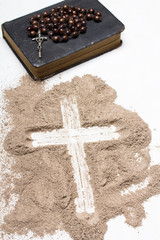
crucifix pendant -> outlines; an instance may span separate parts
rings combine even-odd
[[[42,56],[42,44],[44,40],[47,40],[47,37],[42,37],[41,35],[41,31],[39,28],[38,33],[38,37],[32,39],[32,40],[37,42],[38,46],[37,45],[39,57],[40,59]]]

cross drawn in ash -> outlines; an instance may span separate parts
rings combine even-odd
[[[36,132],[31,135],[33,141],[32,143],[34,147],[44,146],[51,145],[67,145],[68,151],[71,157],[71,161],[74,172],[74,179],[77,185],[78,196],[75,200],[76,208],[77,213],[94,213],[95,209],[94,204],[94,198],[92,189],[90,181],[89,169],[86,162],[86,155],[84,149],[84,143],[89,143],[93,142],[106,141],[119,138],[119,134],[115,132],[116,130],[115,126],[105,127],[95,127],[83,128],[81,127],[79,113],[76,98],[73,96],[69,96],[69,97],[61,99],[61,109],[63,121],[63,129],[54,130],[50,132]]]

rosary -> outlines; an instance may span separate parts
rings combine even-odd
[[[45,11],[42,15],[38,14],[36,16],[32,16],[30,19],[30,24],[27,28],[28,36],[33,38],[31,39],[39,44],[38,45],[37,49],[38,47],[39,58],[43,57],[42,56],[42,44],[44,40],[47,40],[47,37],[42,37],[41,34],[46,35],[47,35],[54,41],[52,42],[58,43],[67,42],[69,39],[74,38],[78,38],[79,34],[83,34],[86,33],[87,29],[87,22],[85,21],[89,21],[93,20],[98,23],[102,21],[101,13],[100,12],[93,9],[92,8],[87,10],[84,8],[76,7],[72,5],[70,6],[66,5],[55,8],[52,8],[50,12]]]

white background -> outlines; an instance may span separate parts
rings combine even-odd
[[[63,72],[45,81],[46,88],[54,85],[62,81],[70,80],[76,75],[80,76],[87,74],[97,75],[103,79],[108,84],[116,90],[118,95],[117,103],[127,108],[137,112],[149,126],[152,132],[151,154],[152,160],[152,164],[160,164],[160,2],[157,0],[136,0],[132,1],[124,0],[108,0],[100,0],[112,13],[124,23],[126,28],[122,35],[123,45],[119,48],[87,62]],[[153,197],[144,204],[147,213],[147,217],[143,222],[143,226],[135,229],[127,225],[123,216],[121,216],[109,221],[108,226],[108,231],[105,238],[107,240],[115,240],[119,239],[124,240],[160,240],[160,197]],[[0,91],[2,96],[3,89],[14,87],[18,84],[21,77],[26,74],[25,70],[8,46],[0,33]],[[55,0],[11,0],[0,0],[0,24],[13,19],[58,2]],[[3,107],[2,97],[0,104]],[[48,237],[44,239],[54,239]]]

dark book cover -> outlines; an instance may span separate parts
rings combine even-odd
[[[37,78],[32,71],[23,60],[19,53],[20,52],[27,60],[29,65],[33,66],[33,68],[39,69],[55,62],[68,56],[71,56],[72,54],[88,48],[89,46],[94,45],[123,31],[124,29],[124,25],[107,9],[97,0],[67,0],[61,2],[37,11],[16,19],[5,23],[2,26],[2,31],[6,31],[9,38],[5,37],[5,38],[14,51],[18,56],[25,66],[33,76],[35,78]],[[65,5],[63,4],[72,5],[87,9],[93,8],[97,11],[101,12],[102,16],[102,22],[97,23],[93,21],[87,21],[87,32],[84,34],[80,34],[78,38],[72,39],[66,42],[60,43],[54,43],[52,39],[47,36],[48,40],[43,42],[42,47],[42,58],[38,57],[37,43],[30,38],[27,33],[26,29],[29,23],[31,17],[37,14],[41,14],[45,11],[49,11],[53,8]],[[13,41],[15,46],[17,46],[18,51],[14,48],[8,39],[10,38]],[[47,70],[46,74],[43,78],[47,77]],[[53,74],[55,73],[53,68]]]

